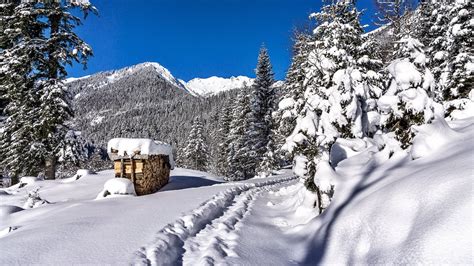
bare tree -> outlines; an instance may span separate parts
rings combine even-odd
[[[376,9],[375,18],[375,24],[379,26],[388,24],[392,24],[394,31],[394,35],[397,35],[401,29],[401,25],[400,21],[403,16],[409,11],[414,9],[419,1],[416,0],[374,0],[374,4]]]

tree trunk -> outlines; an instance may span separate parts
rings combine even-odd
[[[55,156],[48,158],[45,162],[45,179],[49,180],[53,180],[57,177],[55,176],[56,172],[56,163],[57,161]]]

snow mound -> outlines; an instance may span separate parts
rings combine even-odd
[[[23,208],[17,206],[11,205],[0,205],[0,220],[2,220],[4,219],[11,214],[17,212],[24,210]]]
[[[337,166],[338,163],[343,160],[356,155],[368,147],[367,142],[361,139],[346,139],[338,138],[335,143],[331,146],[330,161],[332,166]]]
[[[412,152],[423,158],[412,160],[406,151],[397,151],[391,156],[387,156],[385,149],[378,153],[369,149],[339,163],[336,172],[340,176],[332,203],[323,215],[314,218],[307,224],[292,231],[300,236],[301,249],[308,250],[297,262],[304,265],[334,264],[338,265],[357,264],[364,265],[411,264],[458,264],[471,265],[473,261],[472,245],[473,199],[472,194],[474,165],[473,150],[474,118],[462,122],[456,121],[456,127],[449,128],[442,119],[435,120],[434,124],[418,127],[418,138]],[[385,160],[377,160],[381,156]]]
[[[107,152],[112,153],[116,151],[118,155],[123,156],[127,155],[132,156],[137,154],[146,155],[167,155],[169,158],[171,169],[174,169],[174,163],[172,151],[172,146],[160,141],[156,141],[149,139],[141,139],[119,138],[115,138],[108,141]]]
[[[14,185],[11,187],[12,189],[21,188],[26,186],[30,186],[35,184],[38,180],[39,181],[41,180],[37,177],[29,176],[23,176],[25,177],[21,177],[18,184]]]
[[[96,199],[102,199],[108,197],[113,197],[123,195],[136,196],[136,195],[133,183],[128,179],[124,178],[116,178],[108,180],[104,185],[104,188],[98,195]]]
[[[92,171],[87,169],[79,169],[74,176],[62,180],[62,183],[68,183],[73,182],[80,179],[82,177],[88,175],[94,174],[96,173]]]
[[[459,134],[450,128],[444,118],[438,117],[430,124],[425,124],[418,126],[413,126],[412,128],[416,135],[413,140],[413,144],[410,151],[411,155],[413,159],[417,159],[431,154],[437,151],[443,146],[459,137]]]
[[[12,232],[17,229],[19,228],[16,227],[8,227],[6,228],[2,229],[4,230],[0,230],[0,238],[1,238]]]

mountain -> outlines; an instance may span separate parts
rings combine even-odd
[[[175,78],[168,69],[155,62],[146,62],[116,70],[102,72],[92,75],[90,75],[78,78],[67,78],[66,83],[74,82],[80,80],[90,80],[91,78],[95,80],[94,82],[98,84],[97,79],[99,79],[99,87],[104,86],[107,84],[113,83],[124,78],[135,75],[142,71],[150,71],[156,75],[160,78],[172,85],[185,91],[187,91],[187,89],[182,82]]]
[[[95,84],[94,87],[97,88],[113,83],[119,80],[136,74],[142,71],[150,71],[166,82],[173,86],[189,93],[194,96],[207,97],[223,92],[241,88],[246,84],[249,86],[253,85],[254,79],[248,77],[242,76],[227,78],[223,78],[214,76],[209,78],[196,78],[187,82],[180,79],[175,78],[168,69],[155,62],[147,62],[116,70],[103,72],[78,78],[68,78],[65,82],[70,83],[82,80],[90,81],[92,79]]]
[[[244,87],[245,85],[250,86],[254,84],[254,79],[248,77],[242,76],[227,78],[223,78],[214,76],[209,78],[197,78],[193,79],[188,82],[182,82],[189,92],[195,95],[206,97],[218,94],[218,93]]]
[[[121,137],[150,138],[170,143],[177,150],[183,148],[192,124],[193,117],[200,116],[206,132],[215,132],[218,126],[218,118],[222,105],[234,95],[234,91],[225,91],[217,95],[207,94],[205,98],[192,91],[175,78],[167,69],[156,63],[145,63],[113,71],[107,71],[80,78],[68,79],[67,84],[72,101],[72,106],[75,114],[74,119],[70,122],[73,129],[80,131],[82,136],[88,141],[99,147],[105,147],[110,138]],[[211,152],[219,146],[209,134],[207,141]]]

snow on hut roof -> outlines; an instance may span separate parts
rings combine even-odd
[[[107,152],[110,153],[116,154],[120,156],[143,155],[168,155],[172,168],[174,168],[174,164],[172,152],[172,146],[163,142],[157,141],[150,139],[144,139],[122,138],[114,138],[109,141],[107,147]]]

